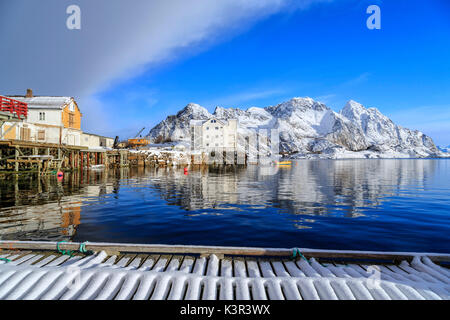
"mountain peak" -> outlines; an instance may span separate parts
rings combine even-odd
[[[340,114],[348,118],[349,119],[359,119],[361,115],[367,112],[367,109],[361,104],[353,100],[349,100],[344,107],[340,112]]]
[[[189,103],[181,110],[177,113],[176,117],[184,117],[188,116],[193,118],[194,119],[202,119],[209,118],[211,115],[206,108],[203,107],[195,103]]]
[[[330,109],[327,106],[309,97],[295,97],[278,105],[265,108],[268,112],[274,115],[281,117],[289,116],[293,113],[298,111],[302,112],[306,112],[307,110],[318,111],[325,111]]]

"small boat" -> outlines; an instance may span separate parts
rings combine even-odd
[[[278,164],[277,165],[285,166],[289,166],[292,165],[292,161],[280,161],[276,163]]]
[[[92,170],[101,170],[105,169],[105,165],[101,164],[99,165],[91,165],[90,168]]]

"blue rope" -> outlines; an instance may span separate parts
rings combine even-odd
[[[5,261],[7,263],[11,261],[10,259],[4,258],[0,258],[0,260]]]
[[[75,252],[70,250],[63,250],[59,248],[59,244],[68,241],[63,240],[57,243],[57,251],[63,255],[68,255],[71,257],[73,256]],[[79,252],[82,253],[89,255],[91,255],[95,253],[91,250],[87,250],[86,247],[87,240],[86,242],[80,243]]]
[[[64,240],[63,240],[59,242],[57,242],[57,251],[63,255],[69,255],[71,257],[73,256],[74,252],[69,250],[62,250],[59,248],[59,244],[64,242],[68,242]]]
[[[79,253],[80,251],[80,253],[84,253],[88,255],[92,255],[94,252],[91,250],[86,250],[86,246],[87,240],[86,242],[80,243]]]
[[[299,249],[300,248],[293,248],[293,254],[292,259],[296,259],[297,255],[302,258],[306,261],[309,262],[307,258],[304,257],[304,256]]]

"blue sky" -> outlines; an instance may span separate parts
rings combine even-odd
[[[376,107],[398,124],[425,132],[440,145],[450,145],[450,2],[443,0],[417,1],[398,0],[384,1],[371,0],[297,1],[267,0],[267,7],[262,8],[247,7],[248,15],[244,15],[234,8],[226,8],[221,21],[221,11],[202,12],[200,18],[211,22],[202,29],[192,29],[199,34],[205,35],[182,42],[179,37],[174,50],[147,51],[149,56],[157,52],[158,59],[147,59],[143,56],[139,64],[123,67],[123,72],[112,74],[90,87],[71,94],[69,88],[77,86],[72,83],[56,91],[70,95],[80,94],[80,106],[85,112],[85,130],[126,138],[146,126],[146,131],[170,114],[174,114],[189,102],[199,103],[212,112],[215,106],[247,108],[253,106],[263,107],[276,104],[294,97],[311,97],[323,102],[336,111],[340,110],[348,100],[353,99],[368,107]],[[376,3],[381,9],[381,30],[369,30],[366,26],[366,7]],[[172,26],[173,22],[141,27],[157,34]],[[178,19],[181,29],[189,29],[196,16]],[[80,41],[93,29],[84,28],[71,42]],[[28,85],[19,83],[6,89],[22,92]],[[95,122],[104,112],[108,113],[101,125]],[[83,15],[89,18],[89,11],[80,3]],[[128,29],[127,41],[138,32]],[[49,87],[42,87],[41,93],[51,94]],[[139,42],[147,41],[144,32]],[[172,29],[173,33],[180,33],[179,29]],[[86,70],[82,64],[77,70]],[[34,85],[40,88],[42,80]],[[99,66],[96,75],[103,70]],[[134,59],[131,54],[128,62]]]

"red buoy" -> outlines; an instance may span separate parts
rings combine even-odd
[[[186,166],[184,169],[184,174],[187,175],[188,173],[188,169]]]

